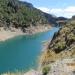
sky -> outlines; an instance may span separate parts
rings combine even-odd
[[[70,18],[74,15],[75,15],[75,0],[20,0],[22,1],[26,1],[32,3],[34,7],[35,7],[47,13],[54,15],[58,17],[61,16],[65,17]]]

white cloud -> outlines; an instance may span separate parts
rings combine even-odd
[[[64,10],[65,12],[74,13],[75,13],[75,6],[72,6],[68,7],[65,9]]]
[[[62,8],[52,8],[50,9],[45,7],[41,7],[37,8],[45,12],[53,14],[57,16],[62,16],[70,18],[71,17],[74,15],[75,15],[75,6],[68,6],[70,7]]]

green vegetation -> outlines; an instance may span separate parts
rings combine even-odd
[[[54,37],[54,38],[52,42],[49,46],[49,50],[50,49],[56,52],[56,53],[60,53],[61,51],[65,50],[71,46],[75,41],[75,23],[74,22],[75,20],[71,20],[73,19],[69,20],[66,24],[67,25],[65,25],[58,31]]]
[[[65,47],[66,43],[63,41],[58,42],[55,46],[55,50],[58,50],[56,51],[57,53],[59,48],[59,50],[63,50]]]
[[[50,70],[50,67],[46,66],[42,68],[44,69],[42,71],[43,75],[47,75]]]
[[[25,30],[25,28],[32,26],[42,25],[47,24],[49,24],[48,18],[46,17],[45,13],[44,13],[41,11],[35,8],[34,8],[32,4],[26,2],[22,2],[17,0],[0,0],[0,27],[11,28],[9,27],[21,28],[24,32]]]

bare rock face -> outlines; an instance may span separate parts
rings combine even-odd
[[[49,73],[47,74],[50,75],[75,75],[75,58],[69,58],[67,59],[59,60],[54,63],[51,65],[51,69]]]

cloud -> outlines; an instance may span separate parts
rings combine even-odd
[[[75,6],[68,6],[70,7],[62,8],[51,8],[41,7],[37,8],[47,13],[53,14],[57,16],[62,16],[70,18],[71,17],[74,15],[75,15]]]

